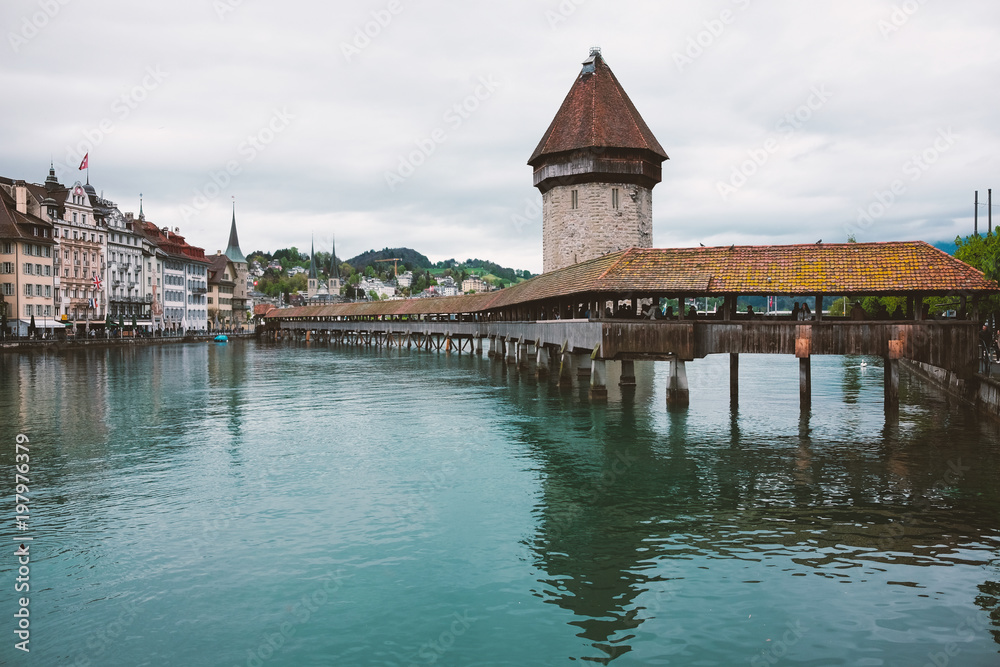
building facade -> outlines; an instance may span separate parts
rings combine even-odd
[[[98,204],[103,211],[103,217],[107,226],[107,264],[106,285],[108,304],[108,315],[112,320],[129,325],[134,321],[139,330],[149,332],[154,330],[152,315],[153,256],[155,252],[140,228],[144,218],[141,208],[138,221],[131,213],[124,214],[110,201],[99,199]]]
[[[3,179],[0,183],[0,317],[4,338],[8,335],[27,336],[33,323],[36,331],[45,335],[52,335],[65,329],[54,317],[55,274],[53,265],[55,250],[54,226],[52,222],[37,215],[37,206],[34,214],[29,211],[30,194],[24,181],[14,182]]]
[[[534,172],[533,180],[543,197],[543,273],[630,247],[652,247],[652,189],[661,179],[661,165],[667,156],[597,49],[593,49],[558,112],[528,161]]]

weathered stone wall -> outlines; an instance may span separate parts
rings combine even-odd
[[[555,187],[543,195],[543,272],[547,272],[630,247],[652,248],[652,190],[638,185],[615,183],[585,183]],[[613,189],[619,191],[619,209],[613,209]],[[578,208],[572,209],[572,193],[575,189],[577,196]]]

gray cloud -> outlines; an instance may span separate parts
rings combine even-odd
[[[524,215],[540,200],[525,162],[569,89],[590,46],[597,44],[670,157],[654,196],[654,241],[662,245],[838,241],[854,228],[859,240],[946,239],[971,231],[972,190],[990,187],[1000,147],[995,121],[999,6],[984,0],[805,3],[788,0],[693,3],[608,2],[585,0],[446,3],[423,0],[265,3],[261,0],[184,0],[166,5],[98,0],[13,0],[0,6],[0,23],[7,31],[0,49],[0,83],[6,92],[2,175],[42,181],[50,156],[66,167],[59,175],[65,183],[83,176],[71,162],[78,148],[90,148],[92,182],[126,210],[137,210],[140,191],[148,217],[181,231],[211,252],[226,243],[231,196],[236,195],[241,240],[247,248],[306,247],[313,232],[321,241],[336,233],[339,255],[402,244],[437,258],[487,257],[518,268],[541,269],[541,218]],[[898,180],[904,188],[870,223],[859,226],[859,211],[869,211]],[[412,173],[391,189],[386,177],[428,143]],[[489,94],[465,105],[484,79],[500,82]],[[957,139],[929,160],[936,140],[949,130]],[[719,184],[732,184],[735,168],[746,180],[725,198]],[[290,117],[278,132],[271,124],[277,113]],[[165,73],[150,86],[149,71]],[[819,103],[816,88],[830,93]]]

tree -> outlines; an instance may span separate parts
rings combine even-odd
[[[983,272],[986,278],[995,281],[1000,280],[1000,233],[995,233],[991,230],[985,236],[973,235],[964,238],[956,237],[955,242],[957,247],[954,257]],[[994,295],[984,299],[980,299],[979,304],[980,313],[989,317],[995,317],[1000,311],[1000,297]]]

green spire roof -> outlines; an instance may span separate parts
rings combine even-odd
[[[235,263],[247,263],[247,260],[241,250],[239,244],[235,216],[235,203],[233,206],[233,212],[229,242],[225,252],[226,257],[231,261]]]

